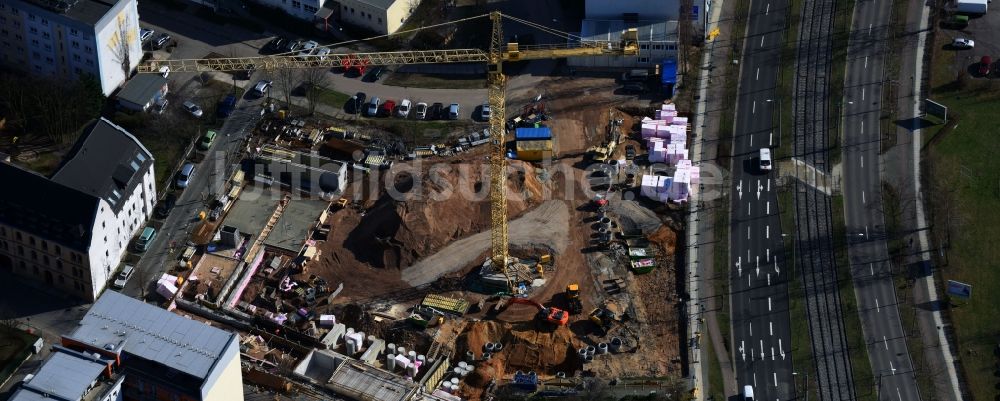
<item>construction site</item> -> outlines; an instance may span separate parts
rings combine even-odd
[[[582,395],[596,380],[657,386],[688,374],[681,239],[687,199],[698,184],[698,172],[686,155],[690,130],[685,113],[669,100],[626,106],[596,88],[609,85],[607,78],[554,78],[506,93],[489,88],[495,116],[484,129],[452,135],[436,144],[417,146],[348,122],[267,114],[244,146],[247,155],[210,204],[176,266],[161,278],[157,291],[171,310],[242,333],[245,381],[281,391],[324,391],[360,400],[528,398],[533,395]],[[582,55],[633,51],[635,44],[624,31],[621,42],[574,50]],[[566,57],[549,51],[536,57]],[[530,50],[516,57],[532,59]]]

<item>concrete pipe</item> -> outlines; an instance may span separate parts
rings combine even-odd
[[[485,351],[488,352],[494,352],[495,348],[495,344],[493,343],[486,343],[485,346]]]
[[[503,344],[501,343],[494,343],[494,352],[498,352],[502,351],[503,347]]]
[[[623,341],[618,337],[613,337],[610,342],[610,343],[609,347],[612,352],[619,352],[623,344]]]
[[[458,363],[458,367],[462,369],[466,369],[469,365],[467,362],[461,361]]]
[[[400,346],[396,348],[396,354],[402,355],[406,355],[406,351],[405,347],[401,346]]]
[[[610,218],[606,217],[602,217],[600,220],[600,223],[604,225],[610,225],[611,223],[611,222]]]
[[[426,356],[424,355],[418,355],[416,359],[417,362],[420,362],[421,365],[426,365]]]
[[[394,356],[395,355],[390,354],[386,356],[386,370],[390,371],[390,372],[394,370],[396,366],[396,362]]]
[[[599,343],[597,349],[598,347],[598,353],[601,354],[607,354],[609,350],[609,347],[607,343]]]
[[[475,353],[472,351],[467,351],[466,354],[466,359],[468,362],[472,362],[475,361]]]
[[[452,378],[451,377],[450,382],[452,385],[456,385],[459,384],[460,380],[457,378]]]
[[[561,378],[566,378],[566,374],[567,373],[559,371],[561,372],[556,372],[555,376],[558,378],[563,379]]]
[[[492,356],[492,354],[488,352],[483,354],[483,359],[486,360],[490,360]]]
[[[584,360],[585,359],[587,355],[587,351],[586,348],[581,348],[578,352],[579,355],[582,360]]]
[[[417,353],[414,351],[409,351],[407,354],[408,358],[411,362],[415,362],[417,359]]]
[[[588,355],[585,359],[585,363],[589,363],[593,361],[593,355]]]
[[[593,346],[588,346],[587,345],[586,350],[588,356],[592,356],[595,354],[596,350],[597,349]]]
[[[454,367],[456,368],[453,368],[453,373],[458,376],[460,376],[462,373],[462,369],[458,367]]]
[[[460,376],[463,377],[467,376],[469,374],[471,370],[468,368],[462,368],[464,369],[460,369]]]
[[[393,343],[388,343],[385,349],[385,353],[394,353],[396,350],[396,345]]]
[[[345,343],[346,352],[348,356],[352,356],[357,353],[357,347],[356,343],[352,340],[348,339]]]

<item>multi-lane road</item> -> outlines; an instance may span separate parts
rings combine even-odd
[[[778,146],[779,135],[773,115],[776,109],[775,92],[779,70],[780,51],[783,45],[787,2],[783,0],[751,0],[747,36],[745,40],[736,114],[732,161],[733,175],[731,198],[730,264],[732,335],[737,384],[740,391],[748,385],[753,387],[756,400],[789,400],[794,394],[787,287],[788,270],[783,268],[784,263],[776,193],[777,187],[772,173],[759,169],[759,152],[761,148]]]
[[[843,176],[844,199],[851,271],[858,300],[858,308],[879,400],[907,401],[920,399],[898,311],[885,235],[881,190],[880,157],[880,119],[882,103],[883,68],[891,2],[882,0],[856,2],[852,33],[849,39],[846,69],[844,121]]]

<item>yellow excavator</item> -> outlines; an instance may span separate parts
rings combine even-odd
[[[270,71],[294,68],[304,69],[342,67],[346,69],[371,66],[481,62],[487,64],[487,96],[490,107],[489,130],[492,141],[490,154],[491,264],[495,270],[506,275],[509,290],[515,288],[508,270],[508,231],[506,189],[507,168],[505,135],[506,77],[503,72],[504,62],[586,56],[633,56],[638,54],[638,31],[634,28],[625,29],[616,40],[585,40],[580,36],[557,30],[535,23],[496,12],[370,38],[375,39],[408,34],[420,30],[488,18],[492,24],[489,49],[459,49],[409,50],[389,52],[360,52],[298,55],[291,52],[272,56],[233,57],[189,59],[148,60],[138,66],[139,73],[157,73],[165,66],[173,72],[245,71],[253,68]],[[503,19],[532,27],[566,40],[565,44],[528,46],[504,41]],[[344,43],[320,46],[316,49],[335,47]]]
[[[608,128],[605,141],[603,141],[601,145],[590,147],[587,151],[594,161],[603,163],[609,159],[622,141],[621,127],[623,120],[618,115],[616,110],[613,107],[609,112],[609,119]]]

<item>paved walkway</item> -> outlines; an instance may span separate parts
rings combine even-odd
[[[700,191],[696,192],[691,202],[693,212],[689,215],[687,244],[689,257],[688,278],[690,297],[689,308],[691,321],[689,325],[691,338],[697,339],[707,332],[707,340],[712,342],[713,355],[707,355],[696,339],[691,343],[697,347],[691,358],[693,383],[697,401],[705,400],[706,394],[715,392],[731,395],[738,393],[728,345],[722,337],[719,324],[730,325],[729,321],[719,322],[717,313],[723,306],[721,298],[725,294],[714,294],[715,279],[728,280],[728,275],[723,274],[718,278],[713,264],[717,241],[714,237],[714,209],[720,204],[717,199],[702,198],[708,194],[722,190],[723,178],[718,176],[714,182],[704,177]],[[730,41],[734,2],[716,0],[711,3],[708,32],[718,27],[720,31],[714,40],[706,43],[701,64],[701,74],[698,84],[698,101],[695,114],[694,138],[691,150],[693,163],[700,165],[717,164],[717,144],[722,114],[732,111],[723,109],[725,92],[725,78],[729,63],[732,45]],[[724,388],[720,390],[709,388],[706,378],[709,364],[702,364],[703,358],[716,358],[722,375]]]

